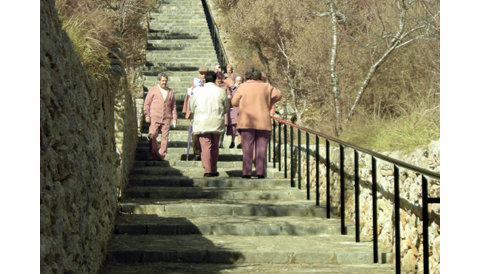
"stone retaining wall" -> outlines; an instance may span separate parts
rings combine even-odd
[[[113,232],[118,197],[125,185],[125,178],[133,164],[137,139],[135,109],[130,93],[127,88],[121,62],[112,56],[112,68],[109,72],[109,82],[99,82],[85,71],[65,31],[61,30],[61,24],[53,0],[41,0],[40,5],[41,28],[40,63],[40,144],[41,149],[40,174],[40,263],[41,273],[96,273],[106,256],[106,245]]]
[[[421,188],[421,176],[409,170],[400,169],[401,225],[401,231],[402,269],[411,273],[423,273],[423,240],[421,203],[422,199]],[[393,165],[377,159],[377,179],[378,237],[379,245],[382,249],[394,252],[394,213],[393,200],[394,186]],[[360,206],[361,214],[360,221],[361,241],[371,241],[373,232],[372,225],[371,156],[359,152],[360,180]],[[385,152],[381,154],[427,169],[440,173],[440,140],[432,142],[427,148],[420,148],[409,154],[398,152]],[[440,273],[440,205],[430,205],[429,245],[430,263],[430,273]],[[354,154],[352,149],[345,149],[345,156],[346,218],[348,222],[355,223],[354,206]],[[331,205],[340,206],[340,197],[339,148],[330,147],[331,163]],[[320,145],[319,149],[320,155],[319,183],[320,203],[325,205],[326,197],[326,170],[325,161],[326,149],[324,145]],[[315,183],[315,145],[309,147],[310,153],[310,178],[311,200],[315,199],[316,188]],[[306,189],[306,146],[302,145],[301,161],[302,189]],[[436,180],[428,180],[429,197],[440,197],[440,182]],[[290,146],[287,144],[287,170],[290,171]],[[298,146],[294,146],[294,163],[296,163],[298,155]],[[281,148],[282,161],[282,171],[284,168],[284,144]],[[295,174],[299,168],[294,164]],[[315,142],[314,138],[310,139],[311,144]]]

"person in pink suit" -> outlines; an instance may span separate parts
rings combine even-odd
[[[281,99],[282,95],[281,91],[262,81],[261,72],[257,67],[248,67],[245,72],[245,81],[238,89],[232,99],[232,106],[239,106],[239,112],[237,118],[237,129],[241,135],[242,148],[243,154],[243,167],[242,165],[243,178],[251,178],[253,157],[253,151],[255,148],[256,168],[256,174],[258,178],[265,178],[266,168],[266,149],[270,132],[272,130],[270,113],[271,105],[277,102]]]
[[[232,136],[231,137],[231,143],[229,147],[230,148],[234,148],[235,146],[235,137],[238,136],[238,144],[237,148],[241,148],[241,139],[240,135],[236,129],[237,122],[238,108],[239,107],[234,107],[232,105],[229,111],[226,116],[226,127],[227,125],[226,135]],[[231,100],[235,94],[238,88],[243,82],[243,77],[239,75],[236,76],[234,86],[230,89],[230,93],[226,94],[231,104]]]
[[[157,78],[158,84],[150,88],[145,99],[143,111],[144,110],[145,121],[150,124],[148,135],[150,152],[149,160],[153,160],[158,154],[158,160],[163,161],[167,152],[168,144],[168,138],[171,121],[175,129],[177,118],[177,113],[175,99],[173,91],[167,85],[168,81],[168,77],[165,73],[160,73]],[[159,149],[157,139],[159,130],[161,133],[161,145]]]

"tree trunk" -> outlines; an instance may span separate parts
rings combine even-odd
[[[339,136],[342,130],[341,124],[343,119],[342,114],[341,93],[340,93],[338,76],[336,70],[337,47],[338,43],[338,34],[336,12],[335,0],[329,0],[330,11],[332,31],[332,43],[330,65],[330,73],[332,89],[332,93],[334,98],[335,120],[335,135]]]

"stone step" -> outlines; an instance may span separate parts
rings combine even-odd
[[[164,14],[152,13],[150,16],[150,22],[175,22],[179,23],[188,22],[197,23],[195,22],[201,21],[206,22],[206,17],[204,13],[200,12],[195,12],[197,13],[190,14],[187,19],[183,16],[179,16],[178,14]]]
[[[138,198],[171,199],[209,199],[232,200],[298,200],[306,197],[306,191],[293,188],[289,189],[250,189],[236,188],[206,187],[128,187],[122,195],[122,198],[129,199]]]
[[[239,274],[262,273],[264,274],[293,273],[305,274],[308,273],[326,273],[359,274],[395,274],[395,267],[391,264],[350,264],[346,265],[332,264],[252,264],[253,263],[243,264],[195,263],[180,263],[176,262],[170,263],[161,262],[151,263],[129,264],[107,261],[98,274],[108,274],[112,273],[121,274],[146,273],[216,273],[220,274],[224,273]]]
[[[159,29],[163,30],[180,29],[183,31],[198,29],[202,31],[209,32],[208,25],[206,18],[200,19],[199,18],[195,19],[190,19],[187,21],[182,21],[182,19],[174,18],[176,19],[164,20],[158,20],[154,19],[150,21],[149,25],[150,29]]]
[[[232,148],[220,148],[219,150],[219,154],[222,155],[243,155],[242,149]],[[175,154],[186,154],[186,147],[170,147],[170,141],[169,144],[168,153]],[[137,150],[136,148],[136,153],[140,154],[147,153],[148,151],[148,146],[149,148],[148,142],[141,142],[143,143],[138,143]],[[194,153],[193,152],[192,144],[189,151],[189,155],[190,154]],[[142,161],[136,161],[138,162],[140,166],[143,161]]]
[[[187,40],[183,41],[169,40],[154,40],[150,42],[148,42],[147,46],[155,46],[176,47],[196,47],[213,46],[211,39],[207,41],[199,41]]]
[[[115,233],[120,234],[149,234],[172,235],[198,234],[207,235],[234,235],[251,236],[258,235],[262,236],[285,235],[303,236],[316,235],[341,235],[340,222],[338,219],[327,219],[314,217],[310,218],[290,216],[257,218],[255,217],[241,217],[234,216],[222,217],[189,216],[188,218],[180,217],[164,217],[153,215],[123,214],[116,218]],[[354,235],[354,225],[350,224],[346,227],[347,235]]]
[[[122,212],[132,214],[155,214],[163,216],[255,216],[260,217],[283,216],[312,217],[317,217],[326,218],[326,207],[322,205],[316,206],[314,200],[290,200],[286,201],[276,200],[229,200],[207,199],[169,199],[147,198],[137,198],[135,199],[124,199],[118,204]],[[336,216],[338,211],[337,207],[331,207],[330,211],[332,216]]]
[[[200,166],[184,168],[180,167],[171,166],[167,167],[148,167],[135,167],[130,170],[130,175],[174,175],[179,176],[202,177],[204,174],[204,168]],[[218,166],[217,171],[219,174],[218,178],[242,177],[242,167],[221,168]],[[268,178],[284,178],[284,171],[279,171],[276,167],[275,169],[267,167],[265,177]],[[180,160],[180,155],[166,153],[165,160],[176,160],[176,161]],[[221,158],[223,161],[228,160],[235,159],[230,155],[219,155],[219,163]],[[256,177],[255,167],[253,164],[252,169],[252,176]],[[143,158],[137,160],[145,160],[149,159],[147,154],[144,158],[139,156],[135,158]],[[289,170],[287,173],[287,178],[290,174]]]
[[[148,35],[148,40],[165,39],[171,39],[176,40],[189,39],[202,40],[207,41],[209,38],[211,41],[211,37],[209,33],[203,33],[193,32],[195,31],[190,32],[186,31],[181,33],[179,32],[173,32],[165,33],[155,32],[154,30],[150,29]]]
[[[190,80],[178,81],[172,80],[174,81],[169,82],[168,86],[173,90],[175,95],[180,92],[185,93],[186,93],[186,90],[190,84],[193,79],[193,78]],[[149,88],[157,84],[159,82],[156,80],[150,80],[148,81],[144,81],[144,86]]]
[[[216,58],[215,52],[213,50],[201,51],[197,51],[199,52],[193,51],[147,51],[146,56],[147,60],[152,61],[159,61],[159,63],[163,61],[164,63],[173,62],[172,58],[178,58],[178,61],[184,61],[181,59],[201,58],[207,61]]]
[[[180,75],[176,74],[172,75],[174,73],[168,72],[166,72],[166,73],[168,77],[168,86],[175,84],[181,83],[189,83],[193,81],[193,78],[198,77],[198,71],[196,74],[195,72],[185,73],[185,75]],[[152,83],[156,81],[158,81],[158,74],[154,76],[144,76],[143,79],[145,83]],[[185,93],[188,86],[189,84],[187,84],[185,88]]]
[[[355,243],[351,235],[339,235],[291,236],[248,236],[214,235],[121,235],[115,234],[107,247],[107,261],[136,263],[147,262],[181,262],[237,264],[242,263],[309,264],[365,264],[372,263],[373,259],[372,244],[364,242]]]
[[[213,70],[216,64],[218,64],[218,60],[215,58],[194,57],[190,58],[171,58],[173,57],[163,58],[155,57],[147,60],[147,65],[158,67],[165,67],[169,70],[169,67],[178,68],[188,68],[195,67],[197,71],[200,66],[207,66],[208,68]]]
[[[218,187],[227,188],[232,187],[248,189],[250,188],[263,189],[291,189],[291,184],[290,179],[271,179],[267,178],[260,180],[256,178],[249,179],[235,178],[201,177],[193,178],[182,176],[163,176],[133,175],[129,175],[129,186],[135,187],[136,186],[157,186],[164,187],[162,186],[185,187]]]
[[[183,43],[177,43],[177,45],[171,45],[157,44],[149,43],[151,44],[147,45],[147,50],[152,51],[188,51],[192,52],[201,51],[213,51],[214,49],[213,45],[211,44],[205,43],[201,45],[187,45]]]

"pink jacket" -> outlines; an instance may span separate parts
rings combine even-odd
[[[152,121],[156,121],[162,123],[168,121],[168,122],[172,119],[177,121],[177,113],[175,100],[173,92],[170,88],[167,87],[168,92],[167,93],[166,99],[164,99],[158,86],[156,85],[150,88],[145,99],[144,106],[144,113],[145,117],[150,117]]]
[[[237,119],[237,129],[247,129],[266,130],[271,131],[271,120],[270,111],[272,106],[282,98],[282,94],[280,90],[278,90],[269,84],[259,80],[248,80],[238,87],[231,101],[233,106],[239,106],[239,109]]]

